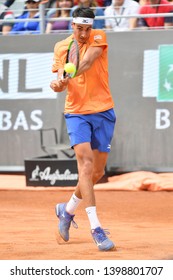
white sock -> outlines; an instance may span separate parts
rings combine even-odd
[[[90,206],[92,207],[88,207],[85,209],[88,216],[91,228],[92,229],[94,229],[98,227],[101,227],[101,225],[98,219],[96,211],[96,206]]]
[[[74,194],[73,194],[70,199],[66,206],[66,210],[69,214],[73,215],[80,202],[83,200],[81,199],[80,199]]]

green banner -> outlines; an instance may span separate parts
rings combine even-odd
[[[157,101],[173,101],[173,45],[162,45],[160,46],[159,47],[159,85],[158,90]]]

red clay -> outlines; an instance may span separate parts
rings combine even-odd
[[[0,259],[9,260],[92,260],[132,260],[169,259],[173,257],[173,192],[159,192],[139,191],[135,192],[125,191],[106,191],[96,190],[96,197],[98,214],[104,228],[108,228],[111,234],[111,238],[116,244],[116,250],[109,252],[99,252],[91,237],[88,220],[82,203],[76,213],[75,220],[78,225],[78,229],[71,228],[70,235],[70,241],[66,243],[61,240],[57,232],[57,219],[54,211],[54,207],[56,203],[67,201],[72,194],[72,190],[63,191],[58,189],[37,190],[39,191],[26,189],[24,190],[0,190],[0,207],[1,219],[0,242]]]

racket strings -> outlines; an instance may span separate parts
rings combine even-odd
[[[68,61],[72,63],[76,66],[77,66],[78,60],[77,53],[77,49],[75,44],[74,43],[71,47],[69,54]]]
[[[64,71],[63,75],[64,77],[68,76],[72,78],[74,78],[77,72],[79,65],[79,50],[77,41],[74,39],[75,40],[71,41],[69,45],[67,54],[66,63],[73,63],[76,67],[72,73],[68,73],[68,74]]]

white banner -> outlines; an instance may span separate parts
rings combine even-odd
[[[171,260],[123,260],[125,261],[119,260],[83,260],[79,261],[71,260],[38,260],[36,261],[30,260],[17,261],[12,260],[8,261],[0,261],[0,269],[1,279],[6,280],[18,280],[22,279],[29,280],[29,279],[36,280],[63,280],[61,279],[70,280],[75,280],[80,279],[84,280],[107,279],[113,279],[124,280],[128,279],[139,280],[139,279],[146,280],[172,280],[173,271],[172,262]]]
[[[159,68],[159,51],[157,50],[145,50],[144,52],[144,56],[143,75],[143,91],[142,96],[145,97],[157,97],[158,90]]]
[[[53,59],[53,53],[24,53],[22,54],[0,54],[0,99],[46,99],[44,98],[52,99],[56,98],[56,94],[51,90],[50,85],[51,80],[56,79],[57,75],[52,73],[51,70]]]

